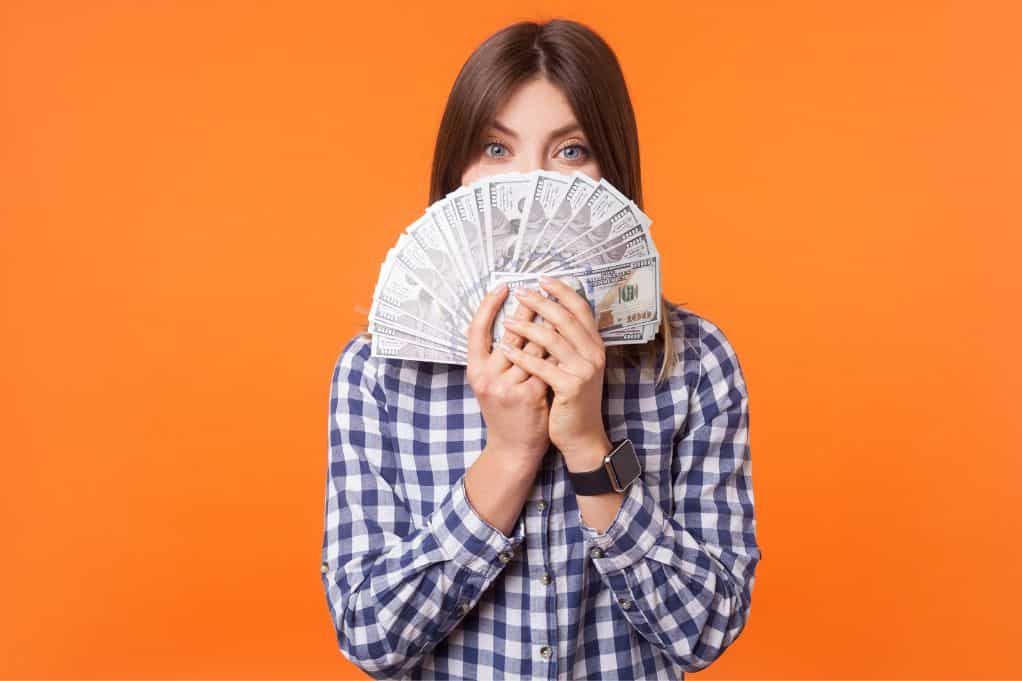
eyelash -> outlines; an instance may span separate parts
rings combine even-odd
[[[557,153],[570,148],[576,147],[582,150],[584,157],[580,159],[565,159],[571,162],[577,162],[589,160],[591,153],[590,149],[586,146],[579,143],[568,144],[560,148]],[[489,138],[483,145],[482,149],[484,156],[490,145],[496,144],[501,146],[507,148],[506,144],[500,140],[495,138]]]

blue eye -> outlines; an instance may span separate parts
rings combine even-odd
[[[588,158],[590,152],[588,148],[579,144],[574,144],[563,148],[561,151],[564,152],[573,149],[579,150],[575,155],[566,156],[566,159],[570,161],[580,161]]]
[[[490,147],[498,147],[506,150],[503,144],[499,142],[487,142],[484,147],[484,152],[491,156],[499,158],[503,156],[500,155],[496,155],[489,153]]]

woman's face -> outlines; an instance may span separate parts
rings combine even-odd
[[[485,130],[477,155],[462,175],[461,184],[466,185],[484,177],[513,171],[524,172],[539,169],[554,171],[569,175],[578,169],[598,182],[601,176],[599,166],[589,150],[589,145],[564,94],[559,89],[541,76],[521,85],[497,113],[491,126]]]

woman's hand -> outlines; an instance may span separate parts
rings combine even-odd
[[[468,355],[467,378],[480,404],[487,430],[487,449],[493,448],[502,458],[507,457],[510,470],[525,471],[537,468],[549,447],[548,422],[549,418],[548,385],[541,379],[512,364],[500,350],[490,351],[494,320],[507,295],[507,285],[501,285],[487,294],[477,310],[468,330]],[[516,333],[506,332],[502,337],[502,342],[516,348],[523,355],[537,360],[543,356],[545,350],[532,342],[520,349],[524,340]],[[519,305],[513,316],[525,323],[535,315],[530,309]]]
[[[544,297],[537,292],[521,289],[515,293],[521,305],[542,316],[546,324],[516,319],[505,319],[506,328],[543,347],[551,356],[545,359],[512,347],[504,349],[509,359],[534,377],[538,377],[553,388],[554,398],[550,408],[549,438],[562,453],[570,469],[575,461],[591,469],[589,462],[608,453],[612,447],[603,426],[602,413],[603,382],[606,353],[605,346],[587,301],[563,281],[541,276],[540,285],[549,293],[558,298],[558,302]]]

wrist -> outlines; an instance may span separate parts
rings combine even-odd
[[[538,472],[542,459],[530,453],[521,451],[511,446],[505,446],[497,442],[487,442],[480,457],[486,458],[501,476],[514,481],[529,480],[533,479]]]
[[[606,433],[601,432],[583,440],[579,440],[558,448],[562,454],[569,472],[584,472],[593,470],[602,465],[604,457],[611,452],[613,446]]]

